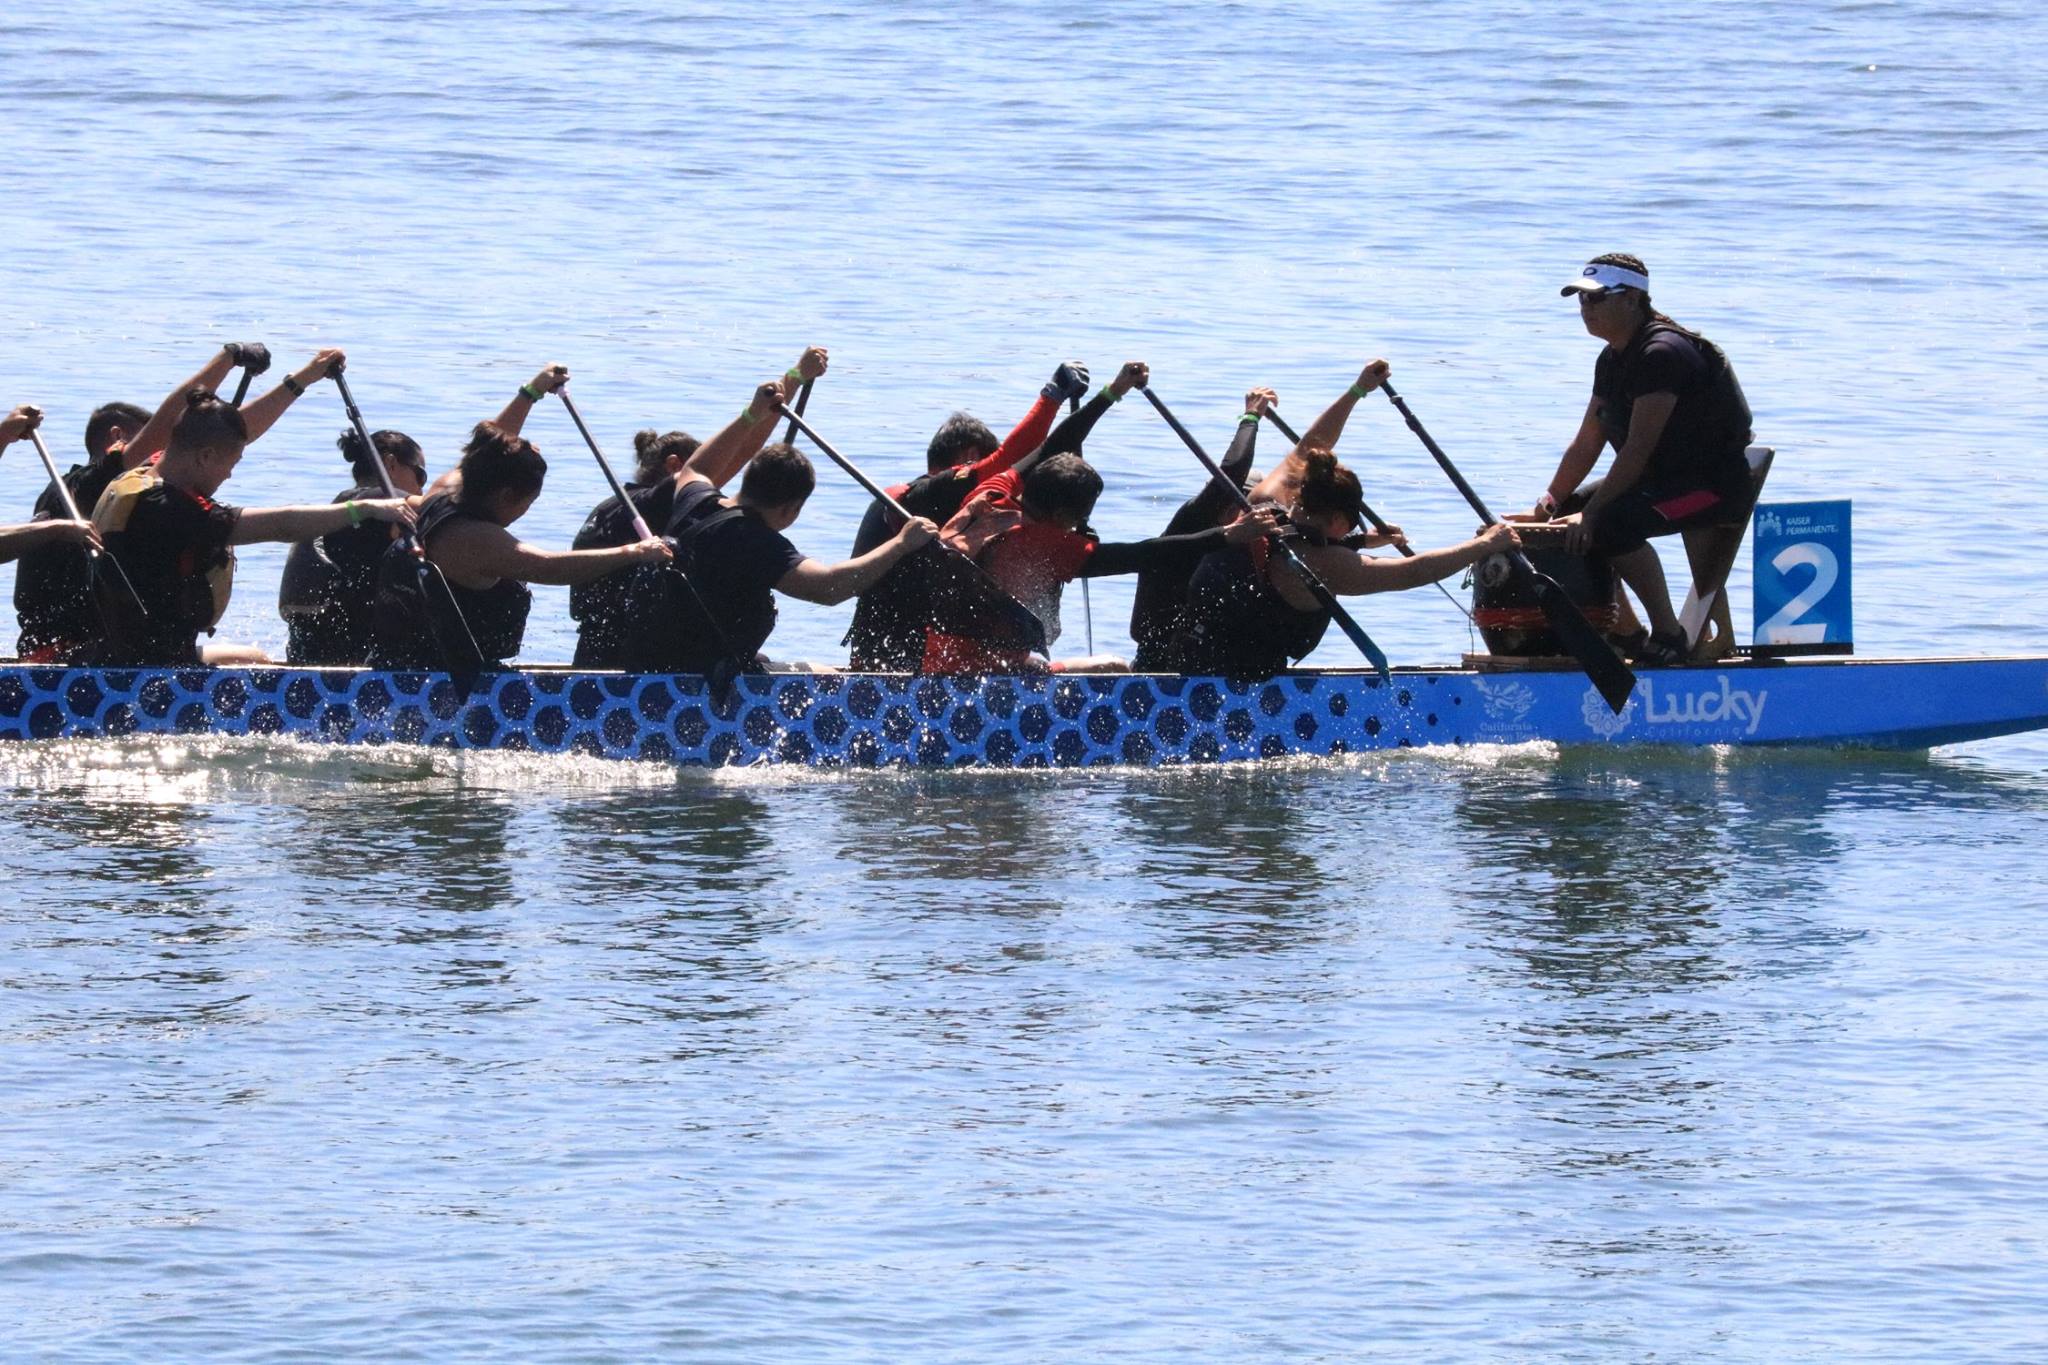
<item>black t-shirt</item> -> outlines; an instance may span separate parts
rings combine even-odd
[[[96,639],[101,629],[89,597],[87,558],[80,546],[68,542],[39,545],[22,554],[18,562],[13,599],[20,627],[17,650],[24,658],[48,649],[63,653]],[[89,518],[106,488],[121,472],[119,455],[110,454],[99,462],[74,466],[62,476],[82,514]],[[34,505],[35,521],[66,519],[70,514],[54,483],[46,486]]]
[[[241,511],[161,480],[154,465],[143,465],[111,481],[92,515],[107,551],[118,561],[148,612],[147,620],[139,617],[124,592],[111,589],[108,574],[94,580],[108,630],[100,660],[110,664],[182,664],[196,661],[198,634],[210,633],[227,606],[232,587],[234,557],[230,544]]]
[[[1668,323],[1651,322],[1623,348],[1605,347],[1596,361],[1593,393],[1603,434],[1618,452],[1627,441],[1635,401],[1651,393],[1672,393],[1677,401],[1640,480],[1643,488],[1664,493],[1703,487],[1719,488],[1747,477],[1744,451],[1750,440],[1750,411],[1733,371],[1716,347]]]
[[[607,668],[624,666],[628,644],[629,588],[633,575],[627,568],[570,588],[570,615],[580,624],[574,663],[578,667]],[[594,507],[572,543],[574,550],[616,548],[637,540],[630,511],[614,495]],[[649,527],[659,534],[671,518],[675,494],[675,480],[665,477],[649,485],[627,485],[627,494]]]
[[[680,669],[708,673],[716,663],[731,656],[750,665],[772,632],[777,617],[773,587],[805,558],[787,538],[766,525],[753,510],[723,507],[717,488],[699,481],[675,495],[667,534],[676,544],[675,564],[695,590],[695,602],[686,589],[677,595],[683,605],[684,628],[680,633]],[[716,629],[705,624],[694,602],[710,613]]]

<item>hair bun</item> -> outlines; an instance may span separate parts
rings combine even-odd
[[[650,428],[637,431],[632,439],[637,459],[644,461],[649,457],[655,446],[659,444],[662,435],[654,429]]]
[[[364,462],[366,453],[360,436],[353,428],[343,430],[335,444],[343,457],[352,467]]]
[[[189,407],[198,407],[220,401],[215,391],[204,385],[195,385],[187,390],[184,395],[185,404]]]

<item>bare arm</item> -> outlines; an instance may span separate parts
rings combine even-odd
[[[876,584],[904,557],[930,541],[938,533],[934,523],[918,517],[907,523],[894,537],[865,554],[828,566],[807,558],[791,569],[776,583],[777,590],[792,598],[822,605],[836,605],[861,594]]]
[[[410,528],[415,519],[412,509],[405,499],[378,499],[352,502],[241,510],[228,543],[236,545],[264,542],[297,542],[315,537],[362,520],[375,520],[395,523]]]
[[[544,397],[562,387],[570,377],[566,367],[555,363],[543,367],[529,383],[520,387],[493,421],[511,435],[520,435],[524,423],[538,400],[534,395]]]
[[[1585,517],[1589,520],[1619,495],[1634,487],[1641,478],[1676,405],[1677,396],[1669,392],[1656,392],[1639,397],[1633,404],[1628,438],[1616,456],[1609,471],[1585,510]]]
[[[761,384],[751,397],[748,407],[691,455],[675,476],[679,491],[693,474],[722,489],[767,442],[778,424],[776,406],[787,398],[787,392],[781,380]]]
[[[216,390],[236,363],[224,347],[219,351],[197,372],[174,389],[163,401],[139,433],[128,442],[122,457],[123,469],[134,468],[167,446],[172,429],[185,410],[187,392],[196,386]]]
[[[307,388],[330,375],[336,367],[346,362],[344,354],[339,348],[324,348],[289,377],[298,388],[298,393],[282,382],[243,407],[242,412],[250,443],[260,439]]]
[[[1545,492],[1553,506],[1564,501],[1584,482],[1597,462],[1605,444],[1605,439],[1598,417],[1598,399],[1589,399],[1580,427],[1564,452],[1557,470]],[[1536,511],[1539,516],[1548,515],[1540,503]]]
[[[1390,367],[1384,359],[1374,359],[1363,368],[1357,381],[1326,408],[1302,435],[1301,446],[1334,449],[1358,401],[1375,389],[1390,376]]]
[[[1488,555],[1519,546],[1519,537],[1507,524],[1497,524],[1477,537],[1453,546],[1421,552],[1410,558],[1377,559],[1364,556],[1338,546],[1327,546],[1303,551],[1303,558],[1335,595],[1353,596],[1418,587],[1450,577]]]
[[[473,585],[505,579],[544,585],[573,586],[600,578],[634,564],[671,557],[667,542],[656,537],[627,546],[590,550],[546,551],[518,540],[505,528],[476,521],[463,521],[445,528],[436,538],[430,558],[459,583]]]
[[[27,551],[40,545],[69,541],[99,548],[99,536],[90,522],[63,520],[42,520],[23,524],[0,527],[0,563],[11,562]]]

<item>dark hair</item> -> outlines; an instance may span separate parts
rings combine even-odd
[[[814,468],[806,456],[787,443],[775,443],[764,447],[747,466],[741,484],[740,497],[758,506],[781,506],[807,499],[815,488],[816,478]]]
[[[1348,526],[1359,519],[1363,505],[1362,489],[1356,474],[1340,464],[1333,452],[1326,448],[1312,447],[1302,452],[1305,465],[1297,501],[1298,510],[1307,515],[1317,517],[1334,514],[1343,518]]]
[[[102,405],[93,411],[86,424],[84,440],[89,459],[97,460],[105,454],[113,429],[119,427],[133,435],[141,431],[152,416],[147,410],[135,404],[115,402]]]
[[[1588,265],[1614,265],[1634,272],[1648,278],[1647,267],[1640,257],[1626,251],[1600,254],[1589,261]],[[1648,291],[1631,291],[1639,296],[1642,308],[1646,314],[1654,312]]]
[[[393,430],[380,430],[371,434],[371,441],[380,456],[424,472],[424,459],[422,450],[418,443],[404,433]],[[381,484],[379,470],[369,459],[355,430],[351,428],[342,432],[336,443],[337,447],[348,461],[355,476],[364,487]]]
[[[170,443],[172,447],[187,453],[218,450],[232,445],[238,449],[249,441],[243,413],[230,402],[220,398],[209,388],[197,385],[184,394],[185,410],[174,425]]]
[[[927,453],[927,472],[936,472],[972,461],[995,451],[1001,442],[984,423],[964,412],[956,412],[943,423],[929,443]]]
[[[1023,499],[1037,515],[1051,517],[1063,512],[1075,512],[1078,521],[1085,524],[1103,489],[1102,477],[1080,455],[1064,452],[1043,459],[1023,476],[1020,491]]]
[[[494,422],[485,421],[476,425],[459,464],[462,482],[459,500],[474,507],[504,492],[523,497],[535,495],[542,491],[547,465],[537,448],[529,441],[509,433]]]
[[[680,430],[658,433],[651,428],[636,433],[634,440],[636,459],[636,482],[652,483],[664,474],[667,460],[672,457],[686,460],[702,445],[698,439]]]

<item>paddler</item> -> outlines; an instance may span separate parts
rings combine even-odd
[[[625,546],[587,550],[547,551],[518,540],[508,529],[529,511],[543,489],[547,466],[538,448],[515,431],[538,398],[567,380],[565,369],[550,366],[530,385],[524,385],[500,419],[477,424],[456,470],[441,479],[419,507],[417,539],[427,559],[441,570],[465,624],[489,667],[500,668],[520,650],[532,601],[529,583],[573,586],[631,566],[668,558],[670,548],[656,535]],[[380,560],[372,622],[371,666],[406,669],[440,668],[443,660],[406,546],[393,544]]]
[[[90,650],[97,663],[165,665],[268,662],[268,656],[255,646],[199,643],[200,634],[211,634],[228,605],[234,570],[233,546],[259,542],[295,542],[368,519],[410,525],[413,514],[403,500],[379,499],[328,505],[238,509],[214,499],[239,462],[245,448],[297,396],[326,376],[343,358],[339,350],[323,350],[297,373],[243,411],[202,385],[176,396],[156,417],[170,416],[168,443],[159,459],[132,467],[107,484],[91,518],[109,554],[115,557],[148,613],[141,616],[126,593],[94,580],[105,634]]]
[[[294,544],[286,560],[279,591],[279,610],[288,627],[287,663],[308,666],[362,666],[370,656],[375,587],[379,565],[398,533],[390,522],[364,520]],[[354,484],[333,499],[337,504],[374,502],[385,497],[377,464],[400,496],[420,495],[428,477],[425,456],[419,444],[403,432],[383,429],[370,434],[374,451],[365,449],[356,431],[348,428],[337,439],[337,447],[350,465]]]
[[[627,543],[634,538],[633,511],[637,510],[645,524],[658,532],[666,528],[672,518],[677,476],[702,443],[685,432],[644,430],[635,437],[636,467],[625,488],[632,507],[623,506],[616,496],[606,498],[592,510],[572,544],[575,549],[591,549]],[[620,668],[631,654],[632,614],[630,586],[633,575],[621,572],[577,586],[570,591],[570,614],[579,624],[578,640],[572,663],[578,668]],[[808,347],[783,377],[785,392],[824,376],[830,355],[822,346]]]
[[[1183,632],[1171,650],[1177,670],[1187,674],[1258,680],[1278,673],[1315,650],[1332,618],[1266,536],[1207,555],[1192,573]],[[1305,445],[1288,457],[1298,466],[1285,518],[1301,558],[1336,596],[1356,596],[1423,586],[1456,574],[1487,555],[1518,546],[1518,535],[1506,524],[1496,524],[1475,538],[1450,547],[1395,559],[1370,558],[1345,543],[1362,514],[1363,500],[1359,479],[1326,448]]]
[[[193,387],[216,387],[236,365],[259,374],[269,367],[270,355],[262,343],[228,343],[219,349],[203,368],[171,391],[157,411],[163,419],[152,422],[152,412],[132,403],[110,402],[92,411],[83,434],[88,460],[72,467],[60,476],[81,513],[89,517],[107,486],[121,473],[160,453],[169,437],[172,407]],[[57,540],[24,551],[17,569],[13,599],[20,631],[16,649],[21,657],[38,663],[67,660],[99,635],[100,625],[91,602],[86,560],[76,550]],[[33,506],[36,521],[68,518],[64,499],[54,484],[46,484]],[[244,413],[254,432],[256,420],[266,429],[292,397],[286,391],[283,403],[274,403],[259,412],[255,403]]]
[[[1366,365],[1357,380],[1302,433],[1300,442],[1266,477],[1254,479],[1251,469],[1259,423],[1279,402],[1271,387],[1255,387],[1246,393],[1244,410],[1220,467],[1238,488],[1249,488],[1253,501],[1291,504],[1297,498],[1308,448],[1333,448],[1358,401],[1386,380],[1391,372],[1386,361],[1377,358]],[[1186,613],[1192,566],[1178,565],[1139,572],[1129,630],[1137,648],[1132,667],[1141,672],[1179,672],[1175,649],[1189,623]],[[1239,515],[1239,503],[1213,477],[1169,519],[1164,535],[1177,535],[1232,521]],[[1374,531],[1348,535],[1343,543],[1355,550],[1407,543],[1398,526],[1389,526],[1384,534]]]
[[[942,525],[959,512],[974,489],[1038,452],[1049,455],[1076,449],[1101,416],[1129,387],[1129,364],[1107,388],[1054,428],[1062,403],[1088,395],[1089,371],[1079,360],[1060,363],[1021,422],[1000,443],[984,423],[963,412],[955,412],[937,431],[927,447],[927,473],[912,482],[886,490],[910,513]],[[860,671],[901,672],[918,670],[924,654],[932,588],[929,572],[920,571],[922,561],[915,561],[860,596],[847,637],[852,667]],[[898,520],[879,500],[868,507],[852,547],[855,558],[883,543],[898,529]]]
[[[822,605],[836,605],[869,589],[905,557],[928,543],[938,532],[931,520],[914,517],[872,550],[831,565],[807,557],[783,534],[797,522],[816,484],[810,459],[785,442],[762,446],[759,438],[775,428],[778,406],[794,388],[786,378],[762,385],[738,423],[692,455],[677,475],[667,536],[675,558],[669,570],[635,574],[630,591],[635,626],[623,666],[635,671],[691,672],[711,677],[764,670],[769,663],[761,654],[777,622],[774,593]],[[743,468],[738,496],[727,499],[720,491]],[[752,446],[723,439],[736,428],[752,435]]]
[[[1653,309],[1646,266],[1634,254],[1610,253],[1594,257],[1559,293],[1577,296],[1585,329],[1606,344],[1596,361],[1593,390],[1579,429],[1535,509],[1536,520],[1564,520],[1569,552],[1604,554],[1646,608],[1652,629],[1637,661],[1656,665],[1682,662],[1688,651],[1688,641],[1670,601],[1663,566],[1649,539],[1698,526],[1727,525],[1745,516],[1750,498],[1745,450],[1751,439],[1751,411],[1733,369],[1718,346]],[[1584,484],[1607,445],[1617,453],[1605,479]]]

